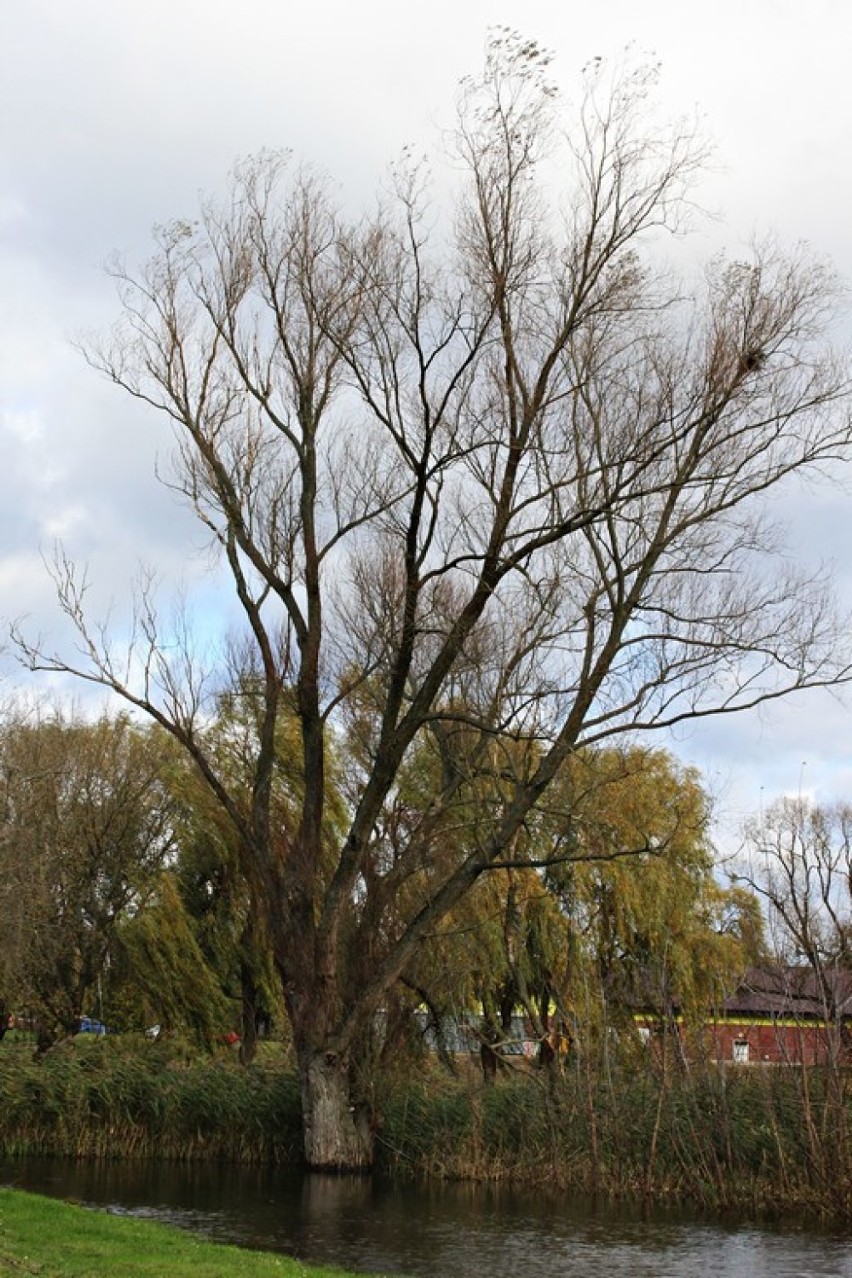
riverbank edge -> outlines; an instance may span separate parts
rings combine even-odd
[[[488,1087],[471,1072],[452,1077],[436,1069],[382,1081],[373,1105],[378,1171],[395,1177],[508,1183],[555,1195],[569,1191],[604,1200],[666,1205],[688,1203],[711,1214],[742,1214],[761,1219],[794,1218],[804,1223],[848,1225],[852,1218],[852,1092],[845,1080],[815,1071],[742,1069],[697,1071],[663,1077],[633,1068],[596,1075],[507,1072]],[[298,1080],[279,1056],[244,1067],[231,1055],[176,1054],[173,1044],[131,1046],[102,1041],[71,1046],[39,1060],[4,1043],[0,1052],[0,1153],[10,1157],[41,1155],[78,1158],[300,1166],[301,1144]]]
[[[173,1226],[136,1219],[8,1188],[0,1188],[0,1271],[49,1278],[86,1278],[107,1273],[112,1278],[188,1278],[264,1278],[356,1278],[347,1271],[306,1265],[290,1257],[274,1253],[253,1251],[204,1239]]]

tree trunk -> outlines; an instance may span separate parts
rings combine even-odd
[[[373,1136],[366,1107],[353,1102],[347,1063],[331,1055],[314,1051],[300,1067],[305,1160],[308,1167],[314,1170],[345,1172],[361,1172],[370,1170],[373,1160]]]
[[[491,1086],[495,1083],[498,1070],[502,1063],[496,1050],[490,1043],[482,1042],[480,1046],[480,1061],[483,1078],[483,1083],[487,1086]]]
[[[240,1042],[239,1056],[241,1064],[250,1065],[255,1058],[257,1047],[257,987],[251,964],[243,958],[240,967],[241,997]]]

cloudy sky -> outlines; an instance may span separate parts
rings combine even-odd
[[[784,241],[807,240],[852,282],[850,65],[852,4],[832,0],[733,0],[698,7],[669,0],[603,0],[598,6],[551,0],[435,0],[421,7],[377,0],[296,4],[278,0],[75,0],[0,1],[0,617],[30,616],[32,627],[65,642],[41,559],[59,536],[90,566],[96,604],[121,608],[139,561],[152,562],[167,580],[200,571],[188,518],[152,477],[156,458],[169,453],[168,427],[130,404],[88,369],[72,344],[75,337],[106,327],[116,315],[115,296],[101,264],[115,249],[134,260],[147,252],[152,224],[194,211],[199,191],[220,191],[235,159],[263,148],[289,147],[334,175],[346,203],[367,203],[387,164],[408,142],[427,147],[451,118],[457,82],[479,67],[488,26],[508,24],[555,51],[555,76],[569,90],[591,56],[616,57],[630,43],[663,62],[662,95],[674,115],[700,111],[719,160],[701,195],[723,217],[711,233],[736,249],[757,230],[771,229]],[[820,799],[852,795],[852,692],[846,701],[811,693],[781,708],[680,733],[674,748],[701,768],[718,797],[726,842],[744,816],[778,793],[805,790]],[[789,512],[788,541],[806,560],[833,560],[842,594],[852,603],[852,494],[846,486],[808,492]],[[7,683],[22,678],[7,664]]]

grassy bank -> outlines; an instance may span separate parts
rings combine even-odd
[[[85,1278],[108,1275],[112,1278],[181,1278],[185,1275],[195,1278],[260,1278],[269,1274],[281,1278],[345,1278],[341,1271],[310,1267],[286,1257],[206,1242],[175,1228],[84,1209],[42,1197],[0,1189],[0,1272],[49,1278]]]

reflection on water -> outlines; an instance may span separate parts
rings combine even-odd
[[[367,1272],[432,1276],[485,1274],[490,1278],[518,1278],[526,1272],[545,1278],[711,1278],[852,1278],[852,1236],[701,1221],[682,1212],[643,1213],[637,1209],[592,1207],[586,1203],[466,1185],[402,1185],[364,1178],[296,1175],[276,1169],[18,1159],[0,1161],[0,1182],[177,1224],[222,1241],[289,1253],[304,1259]]]

